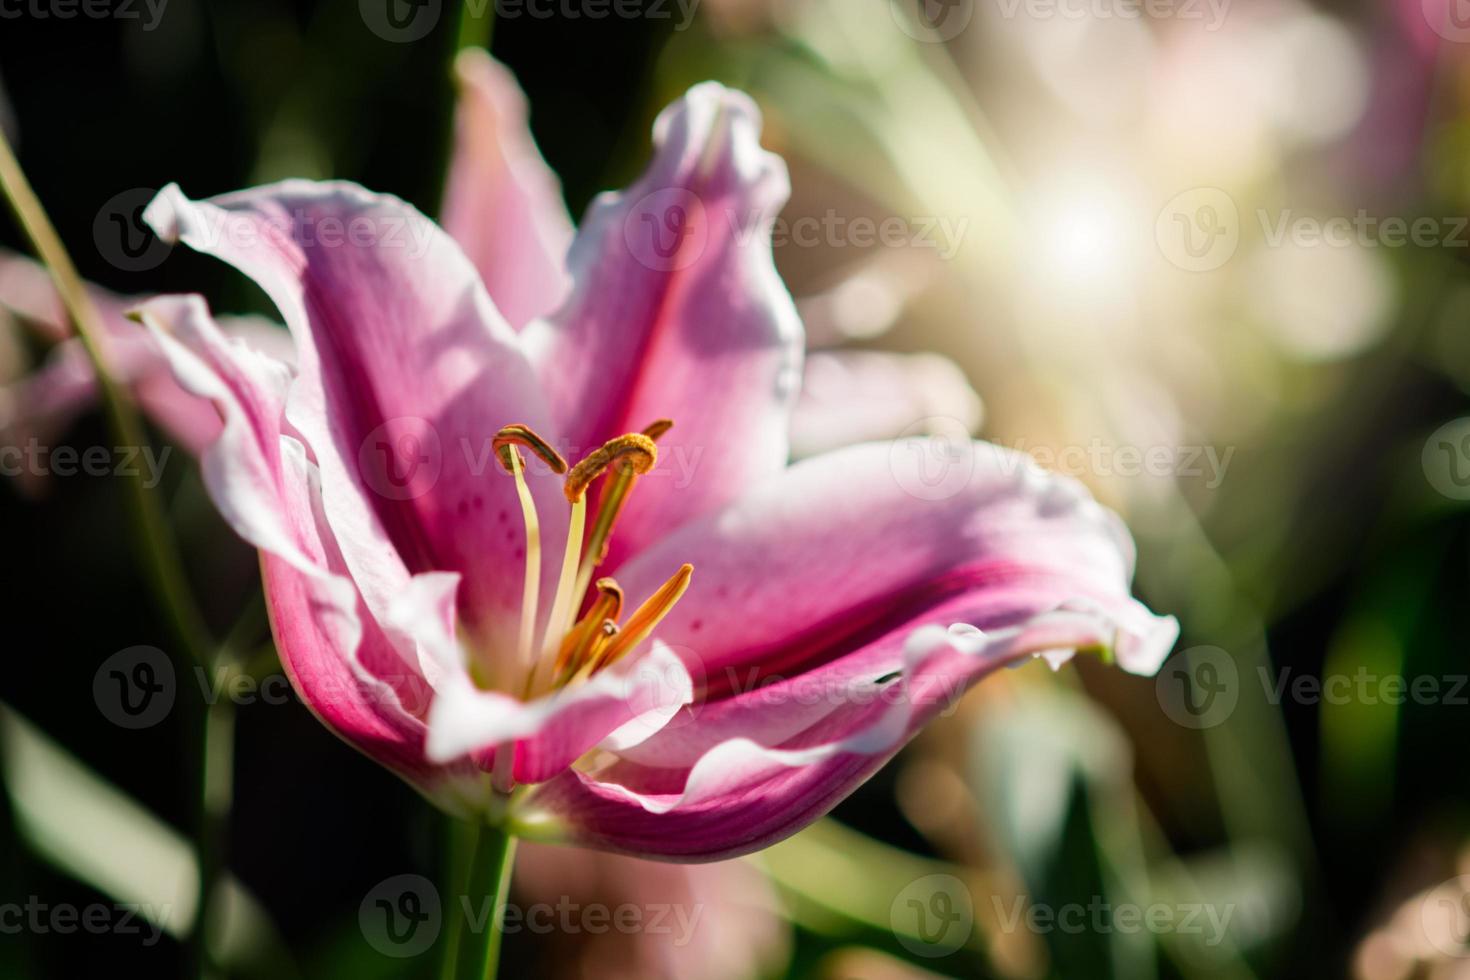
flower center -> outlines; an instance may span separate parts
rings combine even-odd
[[[499,462],[514,478],[526,528],[526,559],[516,663],[525,680],[521,695],[526,700],[586,679],[617,662],[648,637],[688,588],[694,568],[686,563],[620,624],[619,619],[624,607],[624,592],[611,577],[596,581],[597,596],[581,619],[574,618],[583,605],[596,569],[606,557],[613,528],[639,477],[649,472],[657,462],[656,440],[673,426],[669,420],[659,420],[640,433],[631,433],[612,439],[569,468],[564,458],[529,427],[517,424],[500,429],[492,445]],[[521,447],[531,451],[565,479],[564,492],[571,509],[567,542],[542,642],[536,644],[542,554],[539,517],[526,479]],[[586,494],[592,482],[608,474],[588,535]]]

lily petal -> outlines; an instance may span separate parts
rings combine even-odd
[[[565,263],[575,230],[561,195],[560,182],[539,153],[529,129],[527,101],[510,70],[481,49],[462,50],[454,64],[460,94],[456,114],[455,146],[445,192],[443,226],[472,260],[499,310],[515,329],[559,306],[572,287]]]
[[[559,774],[590,749],[616,733],[638,733],[646,737],[659,729],[693,698],[692,682],[681,660],[657,642],[645,658],[600,673],[588,680],[528,703],[497,691],[478,689],[467,670],[467,661],[456,640],[453,620],[455,577],[442,574],[418,576],[396,603],[388,626],[406,634],[414,631],[423,647],[422,658],[433,663],[424,670],[434,688],[426,753],[431,762],[448,762],[472,754],[483,768],[493,768],[494,753],[513,745],[513,775],[518,783],[541,783]]]
[[[936,444],[937,440],[907,440],[892,444],[858,446],[799,464],[725,511],[684,527],[626,565],[619,578],[630,592],[643,588],[676,553],[696,565],[696,584],[659,628],[659,637],[677,651],[701,686],[693,706],[641,744],[616,750],[621,760],[597,772],[570,773],[543,786],[531,805],[573,839],[617,850],[689,860],[713,859],[763,847],[829,809],[903,744],[912,733],[995,667],[1042,653],[1055,663],[1075,649],[1101,649],[1134,673],[1153,673],[1172,646],[1179,628],[1172,617],[1156,617],[1127,594],[1134,551],[1123,527],[1073,480],[1039,471],[1027,457],[982,443]]]
[[[286,414],[320,468],[327,517],[355,582],[379,622],[413,574],[430,571],[460,572],[461,621],[490,649],[510,649],[523,576],[525,544],[514,483],[495,463],[490,442],[499,426],[520,421],[555,440],[548,413],[514,334],[498,315],[469,261],[449,237],[403,201],[349,184],[289,181],[206,201],[191,201],[173,184],[164,189],[145,212],[145,219],[164,240],[177,240],[229,262],[254,279],[275,302],[296,342],[299,369]],[[554,475],[532,466],[529,479],[541,513],[544,548],[557,555],[566,537],[566,506]],[[542,569],[547,589],[556,569]]]
[[[588,211],[570,255],[575,290],[566,305],[546,320],[530,323],[524,336],[568,444],[580,453],[662,418],[673,418],[676,428],[662,440],[660,464],[632,496],[613,539],[608,569],[671,527],[729,502],[749,483],[779,471],[788,457],[788,418],[798,385],[803,335],[793,302],[775,271],[770,248],[771,225],[790,191],[785,165],[759,145],[759,112],[749,97],[706,82],[661,113],[655,128],[656,155],[647,172],[627,190],[600,196]]]
[[[848,690],[841,707],[774,747],[744,735],[718,742],[687,769],[663,768],[622,761],[591,773],[572,770],[537,789],[525,803],[522,832],[613,851],[678,861],[711,861],[737,856],[767,847],[824,815],[893,755],[928,721],[952,705],[959,694],[994,670],[1057,644],[1101,639],[1080,617],[1052,617],[994,634],[929,627],[910,636],[900,675],[894,680]]]
[[[160,297],[144,304],[139,312],[184,389],[211,404],[223,421],[218,439],[204,452],[201,462],[205,485],[223,516],[242,537],[260,549],[267,604],[283,666],[310,709],[337,735],[459,811],[465,803],[452,797],[455,769],[431,766],[423,757],[425,727],[419,716],[427,709],[428,691],[417,671],[402,657],[361,601],[321,512],[320,481],[300,442],[282,431],[290,368],[223,335],[199,297]]]
[[[988,631],[1067,604],[1090,603],[1127,626],[1117,654],[1125,669],[1152,674],[1165,651],[1133,649],[1126,638],[1150,631],[1156,618],[1128,595],[1135,550],[1123,524],[1072,478],[1040,470],[1028,456],[987,443],[933,436],[851,447],[798,463],[725,510],[687,525],[631,560],[617,576],[628,595],[648,594],[682,561],[695,565],[694,584],[657,630],[659,638],[682,654],[712,699],[773,676],[792,677],[852,652],[887,634],[901,635],[923,622],[968,622]],[[969,602],[975,615],[959,615]],[[930,613],[944,608],[947,621]]]

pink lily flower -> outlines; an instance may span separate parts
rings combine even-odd
[[[1101,650],[1135,673],[1153,673],[1178,632],[1129,596],[1133,549],[1124,528],[1079,486],[992,445],[916,440],[855,446],[787,466],[789,418],[800,380],[801,325],[770,259],[769,228],[789,189],[783,164],[758,146],[758,113],[746,97],[707,83],[660,116],[653,165],[631,189],[595,201],[570,252],[571,294],[517,334],[497,310],[473,264],[449,236],[402,202],[348,185],[294,181],[199,202],[166,187],[145,215],[158,233],[233,263],[270,294],[295,339],[297,367],[225,338],[198,297],[160,297],[141,309],[184,388],[215,403],[224,425],[201,459],[207,488],[236,531],[258,547],[278,651],[302,697],[330,728],[456,814],[504,823],[523,835],[672,860],[708,860],[756,851],[827,812],[968,687],[996,668],[1042,653],[1057,662],[1075,649]]]

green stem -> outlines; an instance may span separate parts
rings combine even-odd
[[[110,373],[103,354],[102,321],[72,261],[23,172],[7,140],[0,133],[0,188],[18,221],[50,275],[93,367],[113,444],[141,449],[145,444],[144,428],[133,406]],[[189,962],[195,976],[203,978],[210,972],[207,934],[223,864],[220,846],[228,813],[232,762],[233,713],[227,697],[220,696],[198,723],[194,750],[198,755],[197,820],[195,842],[199,868],[198,897],[194,927],[189,938]],[[189,587],[183,561],[160,504],[139,475],[125,481],[135,546],[156,602],[177,644],[199,667],[209,672],[216,664],[213,641]]]
[[[222,975],[215,954],[220,927],[218,903],[221,884],[227,872],[226,848],[233,794],[235,711],[231,698],[223,691],[217,691],[213,701],[200,712],[197,744],[200,752],[196,803],[198,832],[195,839],[195,851],[198,868],[196,918],[189,940],[195,975],[201,977]]]
[[[469,47],[480,47],[489,51],[494,23],[495,5],[487,0],[463,0],[456,38],[456,52]]]
[[[101,319],[80,277],[16,159],[7,140],[0,133],[0,184],[10,207],[50,275],[93,366],[111,435],[119,446],[143,448],[143,427],[132,405],[111,376],[103,358]],[[198,664],[209,667],[212,645],[203,619],[193,599],[175,541],[156,499],[144,485],[140,475],[127,480],[135,541],[145,565],[151,587],[177,641]]]
[[[457,896],[465,893],[471,833],[477,829],[473,825],[453,817],[443,816],[441,820],[442,873],[441,882],[444,896]],[[456,980],[459,950],[466,916],[455,914],[452,907],[446,918],[440,953],[439,980]]]
[[[447,912],[453,919],[470,910],[474,902],[490,903],[481,921],[483,933],[478,943],[471,935],[458,936],[457,970],[454,976],[459,980],[495,980],[498,972],[502,935],[502,911],[507,899],[514,862],[515,838],[504,830],[486,825],[477,827],[468,872],[468,886],[463,893],[470,901],[463,906]],[[458,896],[452,895],[449,900],[454,901]]]

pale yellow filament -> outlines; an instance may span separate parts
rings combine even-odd
[[[506,452],[509,457],[526,528],[526,557],[518,651],[519,662],[528,670],[533,669],[532,652],[539,597],[541,550],[539,521],[532,496],[524,475],[524,464],[519,451],[512,447],[507,447]]]

